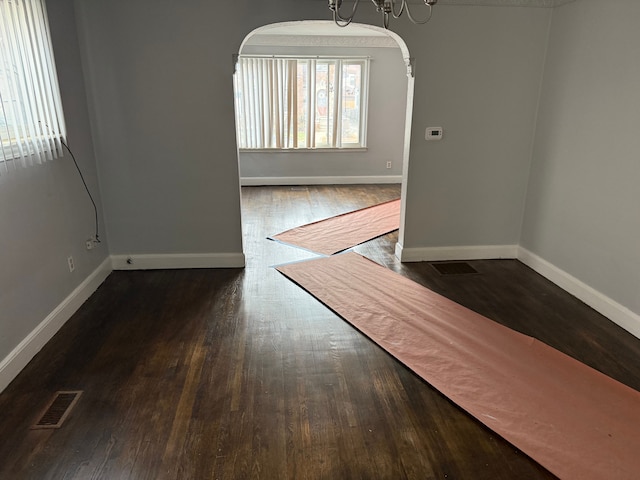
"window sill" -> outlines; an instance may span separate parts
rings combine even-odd
[[[23,155],[17,144],[17,140],[5,141],[0,142],[0,163],[8,163],[37,157],[37,155],[45,156],[48,158],[55,158],[63,156],[62,147],[60,145],[60,150],[40,147],[50,147],[50,143],[60,142],[64,142],[64,136],[48,136],[42,135],[40,136],[24,137],[20,142],[23,147]]]
[[[347,147],[348,148],[308,148],[286,149],[270,148],[266,149],[256,148],[240,148],[239,153],[262,153],[295,154],[324,153],[342,154],[345,153],[361,153],[369,151],[366,147],[355,147],[351,148]]]

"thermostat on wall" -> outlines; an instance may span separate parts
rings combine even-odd
[[[427,127],[425,135],[425,139],[429,141],[442,139],[443,133],[443,128],[441,127]]]

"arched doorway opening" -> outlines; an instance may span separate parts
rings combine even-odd
[[[384,183],[399,183],[402,201],[401,220],[398,243],[402,243],[404,235],[404,219],[414,84],[412,61],[406,44],[396,33],[371,25],[353,24],[346,28],[338,28],[330,21],[297,21],[266,25],[253,31],[246,36],[239,51],[239,58],[257,57],[323,59],[356,57],[370,59],[371,67],[367,89],[368,101],[363,114],[366,124],[364,136],[366,143],[355,148],[338,150],[315,144],[310,148],[259,148],[263,145],[243,147],[242,133],[238,132],[239,148],[238,159],[241,185],[293,185]],[[326,101],[327,90],[319,89],[314,99],[314,110],[321,111],[322,103]],[[238,90],[236,86],[236,107],[238,106]],[[241,115],[236,108],[236,118]]]

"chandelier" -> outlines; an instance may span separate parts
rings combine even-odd
[[[422,0],[428,9],[426,18],[418,19],[412,15],[408,4],[408,0],[371,0],[376,7],[377,11],[382,14],[384,28],[388,30],[390,17],[398,18],[406,11],[408,17],[411,22],[415,24],[424,24],[428,22],[432,15],[432,7],[436,4],[438,0]],[[351,23],[357,10],[360,0],[354,0],[353,8],[350,14],[345,15],[339,11],[344,0],[328,0],[329,9],[333,12],[333,18],[336,24],[341,27],[345,27]]]

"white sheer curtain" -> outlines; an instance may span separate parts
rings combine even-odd
[[[236,113],[238,132],[238,141],[241,148],[297,148],[297,129],[296,125],[297,99],[297,61],[293,59],[271,58],[242,58],[238,60],[237,72],[234,78],[236,85]]]
[[[0,0],[0,173],[5,172],[19,164],[25,166],[50,160],[62,155],[66,132],[50,37],[45,0]]]
[[[236,73],[234,77],[237,137],[240,149],[264,149],[327,148],[331,149],[352,148],[364,148],[366,144],[366,113],[369,61],[369,57],[300,57],[242,56],[238,60]]]

